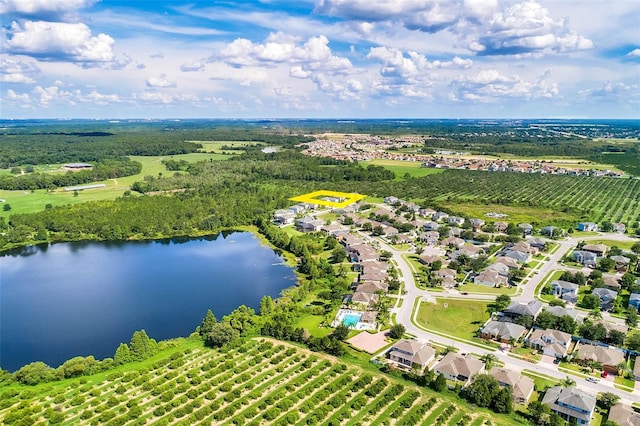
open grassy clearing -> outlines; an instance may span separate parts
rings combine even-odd
[[[417,322],[421,325],[429,329],[467,340],[476,340],[485,344],[485,341],[475,338],[475,333],[489,317],[487,310],[488,302],[482,301],[459,300],[440,298],[436,298],[436,303],[420,303],[417,317]]]
[[[482,423],[490,419],[493,424],[504,425],[513,424],[511,417],[490,415],[484,411],[473,412],[463,403],[453,403],[449,395],[441,395],[382,374],[364,371],[356,365],[348,365],[335,358],[301,349],[292,345],[267,339],[251,339],[217,350],[204,349],[198,340],[183,340],[174,347],[144,362],[126,365],[106,373],[35,386],[14,385],[1,389],[0,420],[5,424],[47,423],[52,424],[143,424],[156,425],[179,424],[316,424],[330,421],[348,424],[387,424],[392,418],[399,424],[423,424],[439,419],[442,424],[453,424],[451,419]]]
[[[493,294],[498,295],[500,294],[515,295],[517,291],[517,287],[498,287],[500,288],[486,286],[484,285],[468,283],[458,287],[457,289],[462,292],[474,293],[481,294]]]
[[[548,208],[509,206],[499,204],[466,202],[445,202],[440,205],[453,211],[462,212],[468,216],[474,218],[480,218],[489,221],[496,221],[501,220],[516,223],[537,223],[542,226],[553,221],[577,222],[579,220],[578,216]],[[509,216],[505,218],[501,219],[486,218],[485,214],[491,212],[503,213]]]
[[[124,192],[129,189],[134,182],[140,181],[146,176],[152,176],[156,177],[161,173],[165,175],[173,174],[174,172],[168,171],[162,163],[163,159],[183,160],[189,162],[226,160],[231,157],[229,155],[197,153],[179,155],[165,156],[131,156],[131,160],[140,162],[143,166],[141,172],[135,175],[92,183],[104,183],[106,187],[79,191],[76,197],[73,192],[66,192],[62,187],[55,190],[15,191],[0,190],[0,199],[4,199],[11,207],[10,211],[0,210],[0,216],[7,217],[12,214],[21,213],[30,213],[44,210],[46,205],[58,206],[70,204],[75,204],[89,201],[110,200],[123,196]],[[40,167],[52,167],[51,171],[58,171],[59,165],[39,166]]]
[[[407,174],[411,177],[420,177],[443,172],[443,169],[427,168],[421,166],[421,162],[412,162],[396,160],[375,159],[368,161],[364,161],[360,163],[363,167],[365,167],[371,164],[381,166],[389,170],[394,172],[396,176],[396,180],[402,180]]]
[[[220,154],[224,152],[229,153],[241,153],[245,151],[237,148],[261,146],[265,146],[266,144],[262,142],[250,141],[204,141],[194,140],[192,141],[186,141],[188,142],[199,143],[204,147],[200,150],[203,152],[212,153],[216,153]],[[222,148],[226,146],[235,148],[232,150],[226,150]]]
[[[604,240],[597,240],[593,241],[591,240],[590,239],[589,244],[604,244],[609,247],[613,247],[615,246],[621,249],[626,250],[631,250],[631,247],[638,241],[624,241],[606,240],[602,239]]]

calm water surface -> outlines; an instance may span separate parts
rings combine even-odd
[[[144,329],[156,340],[188,335],[199,325],[207,309],[211,309],[219,320],[243,303],[257,310],[263,295],[277,297],[282,289],[295,285],[295,275],[270,248],[263,247],[251,233],[234,233],[229,235],[186,240],[109,243],[95,242],[65,243],[34,247],[0,257],[0,367],[12,371],[27,363],[39,360],[55,367],[71,357],[93,355],[97,358],[112,357],[120,342],[128,342],[134,330]]]

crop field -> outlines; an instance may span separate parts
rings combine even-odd
[[[517,173],[475,172],[456,170],[451,170],[444,173],[430,176],[426,178],[429,188],[429,199],[436,203],[451,205],[459,203],[471,203],[477,205],[481,203],[512,206],[529,207],[536,209],[550,210],[571,215],[577,220],[587,220],[599,223],[605,221],[628,223],[634,223],[640,217],[640,180],[597,177],[581,177]]]
[[[420,177],[443,172],[443,169],[421,167],[421,162],[412,162],[396,160],[374,159],[374,160],[359,162],[364,167],[371,165],[371,164],[381,166],[395,173],[396,177],[396,180],[401,180],[407,175],[411,177]]]
[[[5,424],[33,424],[39,422],[52,424],[165,425],[209,424],[262,425],[309,425],[313,424],[372,425],[395,424],[483,425],[490,417],[493,424],[510,424],[501,418],[480,411],[475,413],[445,397],[373,372],[367,372],[324,355],[310,352],[284,343],[261,340],[250,340],[218,351],[195,347],[180,349],[144,368],[124,370],[36,386],[12,386],[0,391],[0,420]]]

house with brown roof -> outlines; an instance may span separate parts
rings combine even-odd
[[[621,285],[619,282],[617,277],[610,275],[603,275],[603,277],[602,277],[605,287],[609,288],[610,289],[616,290],[616,291],[621,289]]]
[[[472,376],[481,372],[484,368],[484,363],[478,359],[472,356],[464,356],[453,352],[449,352],[434,366],[433,370],[435,374],[442,374],[446,379],[454,381],[459,380],[463,382],[463,387],[467,385]]]
[[[435,358],[436,350],[425,343],[414,340],[406,339],[402,339],[392,346],[387,353],[388,358],[393,362],[399,365],[410,369],[416,366],[421,370],[428,366]]]
[[[527,404],[534,390],[534,381],[530,378],[522,375],[518,372],[504,368],[495,366],[488,373],[497,380],[501,387],[508,387],[512,390],[513,400],[516,403],[523,404]]]
[[[464,241],[463,239],[456,237],[447,237],[441,241],[441,245],[444,246],[448,246],[455,247],[459,248],[463,246],[465,242]]]
[[[625,361],[625,356],[623,352],[617,349],[595,345],[584,344],[580,346],[574,358],[581,364],[586,364],[590,362],[596,362],[602,364],[602,369],[612,374],[617,374],[619,364]]]
[[[607,250],[607,246],[603,244],[585,244],[582,248],[582,250],[596,254],[597,257],[604,257],[606,254]]]
[[[505,265],[511,269],[521,269],[521,265],[514,259],[510,257],[498,256],[500,257],[497,257],[494,263],[501,263]]]
[[[442,262],[442,258],[438,256],[434,255],[423,255],[419,257],[419,262],[425,265],[431,265],[436,262]]]
[[[490,320],[480,329],[480,336],[486,339],[495,340],[506,343],[519,340],[525,332],[526,328],[520,325],[514,323]]]
[[[487,269],[477,274],[473,279],[475,284],[485,285],[491,287],[499,287],[508,286],[508,278],[502,275],[494,270]]]
[[[378,302],[379,298],[378,294],[367,293],[356,291],[351,297],[351,302],[361,304],[368,308],[372,307]]]
[[[610,408],[608,419],[609,421],[614,422],[620,426],[640,426],[640,413],[633,410],[631,406],[626,405],[619,403]]]

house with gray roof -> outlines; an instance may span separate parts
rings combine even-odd
[[[510,269],[506,264],[499,262],[494,262],[485,269],[489,270],[494,271],[498,273],[500,275],[508,278],[510,270]]]
[[[469,221],[471,225],[474,230],[478,230],[482,228],[485,224],[485,221],[481,219],[475,218],[471,219]]]
[[[552,314],[557,317],[569,316],[571,318],[575,321],[580,317],[579,313],[577,310],[570,308],[565,308],[561,306],[548,306],[543,310]]]
[[[613,231],[618,233],[623,234],[626,232],[626,225],[621,223],[612,223],[612,225]]]
[[[436,350],[425,343],[414,340],[406,339],[402,339],[393,345],[387,353],[388,358],[395,363],[399,365],[410,369],[416,366],[421,370],[428,366],[435,358]]]
[[[495,340],[506,343],[519,340],[525,332],[526,328],[520,325],[513,323],[490,320],[480,329],[480,336],[486,339]]]
[[[540,229],[540,234],[542,235],[546,235],[550,237],[559,235],[562,231],[562,230],[554,226],[545,226]]]
[[[524,341],[532,348],[543,352],[545,355],[560,358],[564,357],[567,353],[571,340],[571,334],[552,329],[534,329],[531,333]]]
[[[502,275],[494,270],[487,269],[480,272],[472,279],[475,284],[483,285],[491,287],[499,287],[508,286],[508,278]]]
[[[514,259],[509,257],[508,257],[501,256],[497,257],[494,263],[501,263],[505,265],[511,269],[521,269],[522,266]]]
[[[524,235],[531,235],[533,231],[533,227],[531,224],[525,223],[520,223],[516,226],[523,232]]]
[[[554,280],[550,284],[554,292],[555,296],[573,303],[577,303],[578,291],[579,285],[573,283],[561,280]]]
[[[449,237],[447,238],[446,238],[441,241],[441,245],[446,246],[451,246],[461,248],[464,244],[464,240],[460,238],[454,237]]]
[[[524,376],[517,371],[495,366],[489,371],[489,374],[496,379],[501,387],[507,387],[512,390],[513,402],[521,404],[526,404],[532,395],[534,388],[534,382],[531,378]]]
[[[535,319],[542,309],[543,305],[540,301],[536,300],[532,300],[526,303],[521,303],[517,301],[512,302],[503,312],[504,315],[508,317],[515,318],[522,316],[530,316]]]
[[[459,226],[464,224],[465,220],[463,217],[453,216],[449,216],[446,220],[448,224],[453,225],[457,225]]]
[[[519,263],[524,264],[526,264],[531,261],[531,254],[526,252],[514,250],[508,250],[504,253],[504,257],[508,257],[513,259]]]
[[[575,250],[572,255],[573,260],[585,266],[590,267],[595,267],[597,264],[597,257],[595,253],[590,252],[582,250]]]
[[[580,231],[597,232],[598,230],[598,226],[596,223],[592,222],[581,222],[579,223],[578,224],[578,230]]]
[[[590,421],[594,411],[596,403],[596,397],[573,386],[567,387],[555,386],[547,390],[542,400],[542,403],[548,405],[552,411],[556,413],[565,420],[569,422],[574,422],[578,425],[588,425]]]
[[[606,310],[610,310],[613,306],[618,294],[617,292],[607,288],[597,288],[592,291],[592,293],[598,296],[601,302],[601,309]]]

